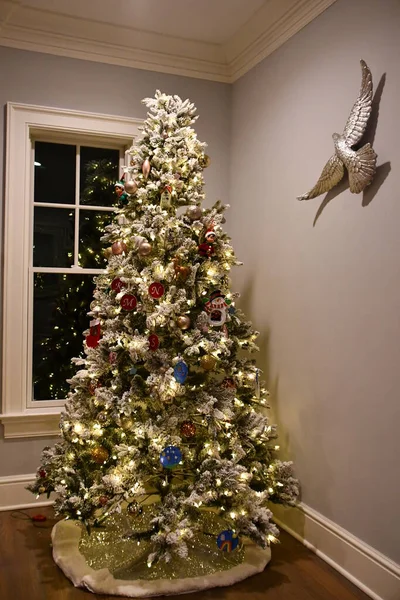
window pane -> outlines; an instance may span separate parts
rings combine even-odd
[[[82,332],[89,327],[90,318],[87,316],[93,296],[94,285],[92,276],[35,273],[34,278],[34,311],[33,334],[33,399],[38,400],[65,399],[70,386],[65,381],[74,375],[77,369],[75,365],[71,365],[71,359],[82,354],[83,342]]]
[[[34,207],[34,242],[33,265],[44,267],[70,267],[73,263],[75,211],[67,209],[45,208]]]
[[[113,206],[117,201],[117,197],[114,190],[114,184],[119,178],[119,150],[87,147],[82,146],[80,150],[80,203],[96,206]]]
[[[34,189],[34,201],[39,202],[69,204],[75,204],[76,150],[76,145],[71,145],[43,142],[35,142],[35,166]]]
[[[84,268],[106,268],[107,261],[103,254],[103,251],[105,247],[104,243],[99,240],[105,231],[105,226],[110,224],[115,216],[113,212],[104,212],[89,210],[80,210],[79,233],[79,265]]]

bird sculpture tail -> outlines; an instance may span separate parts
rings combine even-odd
[[[350,191],[353,193],[359,193],[365,189],[365,187],[371,183],[376,171],[376,165],[377,155],[369,143],[367,143],[358,150],[355,154],[355,159],[352,163],[351,167],[348,165]]]

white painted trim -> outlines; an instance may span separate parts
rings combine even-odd
[[[26,475],[17,475],[5,477],[0,477],[0,511],[15,510],[53,505],[53,499],[42,496],[36,501],[34,494],[25,489],[28,484],[32,483],[35,479],[35,474],[30,474]]]
[[[297,508],[286,508],[276,505],[272,506],[276,523],[283,529],[302,543],[353,583],[374,600],[397,600],[400,596],[400,566],[387,557],[310,507],[301,503]]]
[[[32,137],[41,133],[45,135],[56,132],[61,137],[66,135],[78,142],[90,138],[106,144],[110,139],[114,145],[129,146],[138,133],[142,120],[117,116],[15,103],[7,103],[6,161],[5,194],[3,336],[2,395],[2,413],[0,417],[5,429],[5,438],[56,435],[58,430],[59,401],[31,403],[31,376],[29,362],[30,353],[29,338],[32,322],[30,311],[29,280],[31,266],[32,194]]]
[[[181,38],[136,29],[128,26],[122,27],[93,20],[87,20],[16,4],[8,0],[0,0],[0,41],[0,45],[50,54],[110,64],[228,83],[234,82],[320,14],[337,0],[270,0],[251,16],[226,43],[220,44]]]

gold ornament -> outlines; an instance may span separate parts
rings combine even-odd
[[[132,428],[133,424],[133,420],[129,417],[121,417],[120,421],[121,427],[125,430],[129,430]]]
[[[108,450],[101,446],[98,446],[91,451],[91,454],[92,460],[98,464],[102,464],[108,459],[109,455],[109,454]]]
[[[42,494],[46,492],[46,488],[44,486],[40,486],[38,489],[39,494]]]
[[[137,186],[136,182],[132,179],[129,180],[124,183],[124,187],[125,191],[129,194],[134,194],[137,190]]]
[[[112,253],[115,255],[119,255],[123,253],[124,252],[126,252],[127,248],[125,243],[121,241],[117,241],[112,244]]]
[[[150,159],[146,158],[142,165],[142,172],[145,178],[147,178],[149,174],[151,169],[151,165],[149,160]]]
[[[187,438],[193,438],[196,434],[196,427],[194,423],[190,421],[185,421],[181,424],[180,431],[181,435]]]
[[[210,164],[211,160],[209,156],[210,155],[204,154],[201,158],[200,156],[199,163],[200,165],[203,169],[208,167]]]
[[[189,328],[191,323],[190,317],[187,315],[181,315],[176,319],[176,323],[179,328],[183,330],[185,330]]]
[[[195,206],[191,206],[187,209],[186,214],[192,221],[198,220],[202,216],[203,212],[202,208],[200,206],[194,205]]]
[[[217,359],[211,355],[203,355],[200,360],[200,364],[203,369],[207,371],[213,370],[217,363]]]
[[[103,254],[107,260],[109,260],[113,253],[111,247],[110,247],[103,249]]]
[[[139,255],[144,256],[145,256],[149,255],[152,251],[152,245],[148,242],[142,242],[139,247],[138,250]]]

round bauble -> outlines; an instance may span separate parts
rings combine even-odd
[[[206,154],[203,155],[203,156],[199,158],[199,163],[202,168],[207,168],[210,164],[211,160],[209,156]]]
[[[105,506],[108,502],[108,498],[105,496],[100,496],[98,500],[100,506]]]
[[[152,251],[152,245],[148,242],[142,242],[139,247],[138,250],[139,255],[144,256],[145,256],[149,255]]]
[[[46,492],[46,488],[44,486],[40,486],[38,489],[38,493],[41,494],[45,493]]]
[[[101,446],[98,446],[91,451],[91,456],[92,460],[98,464],[102,464],[108,459],[109,455],[109,454],[108,450]]]
[[[187,209],[186,214],[192,221],[198,220],[202,216],[203,212],[202,208],[200,206],[194,205],[196,206],[191,206]]]
[[[142,172],[145,178],[147,178],[149,174],[151,169],[151,165],[149,160],[150,159],[146,158],[142,165]]]
[[[181,435],[184,437],[189,438],[193,438],[196,434],[196,427],[194,423],[190,421],[185,421],[181,424],[180,431]]]
[[[203,355],[200,360],[200,364],[203,369],[207,371],[213,370],[217,363],[217,359],[211,355]]]
[[[97,416],[97,420],[101,423],[105,423],[107,421],[108,417],[107,413],[102,411]]]
[[[126,245],[124,242],[120,241],[117,241],[113,243],[111,248],[112,250],[112,254],[117,255],[119,255],[126,251]]]
[[[176,319],[176,323],[179,328],[183,330],[185,330],[189,328],[191,324],[191,321],[189,316],[185,315],[181,315]]]
[[[143,510],[142,506],[137,502],[136,501],[132,501],[127,507],[127,511],[129,515],[134,516],[139,516],[141,513],[142,515]]]
[[[110,247],[103,249],[103,254],[106,259],[108,260],[113,254],[112,248]]]
[[[120,422],[121,427],[125,430],[129,430],[132,428],[133,424],[133,420],[129,417],[123,416],[125,417],[121,417]]]
[[[134,194],[137,190],[137,186],[136,182],[132,179],[125,182],[124,187],[125,191],[129,194]]]

